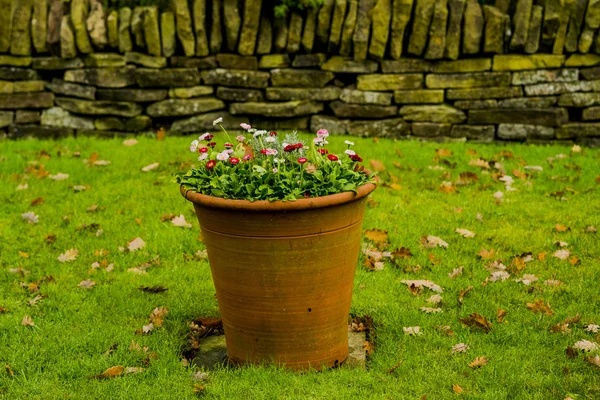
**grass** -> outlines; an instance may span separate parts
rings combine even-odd
[[[387,230],[391,249],[407,246],[414,256],[372,273],[359,264],[351,313],[372,316],[377,330],[376,347],[365,371],[341,368],[320,373],[293,374],[273,367],[226,368],[211,372],[202,394],[193,393],[192,367],[183,366],[181,359],[190,321],[200,316],[219,316],[208,262],[189,257],[203,248],[191,205],[182,198],[170,175],[190,166],[189,138],[167,137],[163,143],[143,136],[133,148],[122,145],[121,140],[67,139],[60,141],[0,142],[0,305],[9,311],[0,314],[0,399],[116,399],[190,399],[199,396],[227,399],[347,399],[351,398],[430,399],[454,399],[453,384],[465,390],[459,397],[477,399],[587,399],[600,399],[600,369],[585,361],[583,354],[568,359],[564,349],[582,339],[600,342],[600,338],[584,330],[585,324],[600,324],[600,247],[598,234],[584,232],[586,225],[600,227],[600,151],[585,148],[581,153],[571,153],[569,148],[510,145],[440,144],[385,140],[353,139],[365,160],[380,160],[401,187],[381,187],[373,194],[363,227]],[[489,274],[478,254],[482,249],[493,249],[509,268],[514,256],[530,251],[534,258],[521,273],[534,274],[540,279],[529,286],[515,282],[515,274],[505,281],[484,283]],[[419,310],[433,292],[414,296],[401,281],[405,279],[430,279],[444,288],[442,313],[426,314]],[[115,365],[143,366],[143,355],[128,350],[132,340],[158,354],[141,373],[103,380],[88,379]],[[510,176],[514,169],[529,174],[525,179],[515,178],[514,191],[506,191],[495,170],[468,165],[475,158],[496,159]],[[143,337],[134,332],[147,323],[150,312],[160,305],[170,310],[162,327]],[[455,182],[463,171],[475,172],[479,180],[450,194],[439,190],[443,181]],[[489,334],[462,325],[459,321],[476,311],[494,324]],[[52,173],[69,173],[68,180],[58,181],[23,173],[36,160]],[[579,313],[582,317],[569,334],[549,333],[549,327]],[[194,229],[180,228],[159,219],[164,213],[184,214]],[[449,244],[448,248],[425,249],[418,241],[424,235],[439,236]],[[566,241],[576,264],[552,257],[557,241]],[[550,303],[554,315],[534,313],[525,306],[539,298]],[[146,247],[132,254],[117,250],[137,236],[145,239]],[[160,255],[160,263],[141,276],[127,270]],[[82,162],[95,152],[112,164],[90,168]],[[62,264],[56,258],[71,247],[80,250],[76,261]],[[143,293],[138,286],[164,285],[169,291],[159,294]],[[113,272],[91,268],[92,262],[106,260],[114,265]],[[478,356],[486,356],[490,363],[476,370],[467,365]],[[20,216],[30,210],[39,215],[39,224],[27,224]],[[460,342],[471,346],[466,353],[453,355],[450,348]],[[423,336],[406,336],[402,329],[420,325]],[[443,147],[454,153],[435,162],[436,149]],[[454,232],[457,227],[476,232],[475,238],[465,238]],[[91,290],[77,287],[86,278],[97,283]],[[504,323],[495,321],[498,308],[508,311]],[[473,285],[460,308],[458,292]],[[465,273],[453,279],[447,273],[462,265]],[[449,325],[455,334],[449,337],[434,326]],[[565,282],[556,288],[542,284],[548,278]],[[33,318],[34,328],[20,324],[25,314]],[[37,294],[22,286],[41,281]],[[161,165],[148,173],[139,170],[156,161]],[[38,293],[44,297],[36,306],[27,305]],[[341,150],[343,138],[335,137],[331,146]],[[72,185],[89,185],[87,190],[75,193]],[[31,273],[23,276],[9,271],[19,267]],[[524,170],[525,165],[542,166],[544,171]],[[27,181],[29,189],[16,192],[15,187]],[[45,235],[57,235],[54,244],[46,242]],[[37,197],[45,199],[42,205],[29,205]],[[500,202],[492,195],[500,190],[505,194]],[[94,255],[99,248],[109,250],[106,256]],[[567,157],[547,162],[561,152]],[[557,232],[557,223],[570,229]],[[86,211],[91,205],[99,205],[95,212]],[[83,225],[101,225],[77,230]]]

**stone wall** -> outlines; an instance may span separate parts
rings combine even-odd
[[[11,11],[0,15],[0,132],[11,137],[59,137],[67,135],[126,135],[165,127],[172,133],[197,133],[213,128],[212,121],[221,115],[230,129],[246,121],[264,128],[314,130],[323,127],[334,133],[362,136],[415,137],[430,140],[512,140],[532,142],[574,141],[589,144],[600,143],[600,56],[593,53],[600,52],[600,0],[563,1],[546,0],[535,6],[531,0],[497,0],[496,6],[481,5],[475,0],[361,0],[326,0],[322,8],[291,13],[285,20],[271,17],[272,2],[256,0],[172,0],[169,11],[146,6],[105,11],[102,0],[0,0],[0,6]]]

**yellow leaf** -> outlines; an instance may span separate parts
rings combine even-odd
[[[29,258],[29,254],[25,252],[19,251],[19,255],[24,258],[27,259]]]
[[[464,389],[460,386],[457,384],[453,384],[452,387],[453,391],[458,394],[460,394],[464,392]]]
[[[365,231],[365,237],[370,240],[376,243],[377,244],[383,244],[387,242],[388,240],[388,236],[387,231],[383,230],[376,229],[373,229]]]
[[[472,362],[468,364],[469,367],[474,368],[478,368],[488,364],[488,359],[484,356],[479,356],[481,357],[476,357]]]

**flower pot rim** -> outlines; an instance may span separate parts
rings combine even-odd
[[[182,186],[180,186],[180,191],[183,197],[193,203],[206,207],[234,210],[263,212],[276,211],[288,211],[314,209],[336,206],[358,200],[368,195],[376,189],[379,182],[379,178],[375,177],[375,183],[367,183],[357,188],[356,192],[350,191],[319,197],[298,199],[294,201],[280,201],[258,200],[253,202],[246,200],[229,199],[201,194],[191,190],[187,190]]]

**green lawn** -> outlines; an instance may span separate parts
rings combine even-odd
[[[600,343],[599,335],[585,330],[586,324],[600,325],[600,235],[588,226],[600,227],[600,151],[591,149],[573,152],[567,147],[538,147],[518,145],[441,144],[353,138],[367,166],[372,159],[381,161],[388,169],[380,175],[389,183],[374,193],[364,223],[365,230],[377,228],[388,231],[390,245],[380,250],[408,247],[413,256],[386,263],[383,270],[369,271],[359,262],[351,314],[372,316],[376,330],[375,349],[364,371],[341,368],[320,373],[295,374],[269,367],[226,368],[210,372],[201,394],[194,393],[194,369],[181,363],[191,320],[219,315],[208,263],[193,256],[202,246],[192,206],[181,197],[171,175],[195,161],[187,149],[190,138],[168,137],[163,142],[141,136],[137,145],[126,147],[121,139],[105,140],[87,138],[46,141],[0,142],[0,308],[0,398],[5,399],[186,399],[201,396],[226,399],[423,399],[473,398],[478,399],[600,399],[600,367],[590,364],[581,350],[576,357],[567,358],[566,349],[582,339]],[[415,296],[401,280],[428,279],[443,287],[442,312],[429,314],[419,310],[434,293],[427,289]],[[163,325],[147,335],[136,335],[157,306],[169,309]],[[145,371],[102,380],[88,379],[113,366],[143,367]],[[490,281],[486,264],[499,258],[512,275],[505,281]],[[459,322],[473,313],[479,313],[493,323],[489,334]],[[164,214],[182,214],[194,227],[188,230],[160,220]],[[424,234],[440,237],[449,244],[447,248],[425,248],[419,241]],[[578,314],[581,320],[568,326],[569,333],[550,333],[550,327]],[[540,298],[549,303],[554,315],[536,313],[526,307]],[[135,237],[141,237],[147,245],[134,253],[118,251]],[[568,243],[569,257],[563,261],[553,256],[559,240]],[[160,255],[160,264],[149,267],[144,274],[127,271]],[[40,164],[51,174],[70,174],[66,181],[38,177]],[[79,250],[75,261],[62,263],[56,258],[70,248]],[[90,167],[83,162],[94,153],[111,164]],[[490,169],[468,164],[479,157],[498,162]],[[141,292],[140,286],[162,285],[169,290],[159,294]],[[497,168],[514,178],[513,191],[507,191]],[[133,341],[157,354],[153,357],[129,349]],[[37,224],[28,224],[21,215],[32,210],[40,218]],[[468,364],[481,355],[490,361],[481,368],[470,368]],[[539,279],[528,286],[514,279],[533,273]],[[421,336],[404,335],[403,327],[420,326]],[[453,344],[469,344],[466,353],[451,354]],[[496,251],[492,259],[484,260],[477,256],[482,249]],[[342,151],[344,138],[334,137],[330,147]],[[461,227],[477,234],[466,239],[454,231]],[[524,264],[514,258],[531,251],[533,260]],[[460,307],[459,292],[473,285]],[[462,265],[464,273],[452,279],[448,274]],[[498,308],[507,311],[503,323],[497,323]],[[146,173],[140,169],[157,161],[160,166]],[[77,286],[85,279],[96,283],[89,289]],[[23,316],[30,316],[35,326],[23,326]],[[453,337],[435,327],[450,325]],[[455,185],[463,172],[475,173],[462,176],[468,185]],[[561,286],[545,285],[546,280],[561,280]],[[459,385],[465,392],[456,395],[452,385]],[[33,305],[28,302],[40,294],[43,298]],[[35,198],[43,198],[43,204],[30,205]],[[436,149],[449,149],[436,159]],[[543,170],[529,170],[524,166],[541,166]],[[88,187],[76,193],[73,186]],[[27,190],[15,189],[26,182]]]

